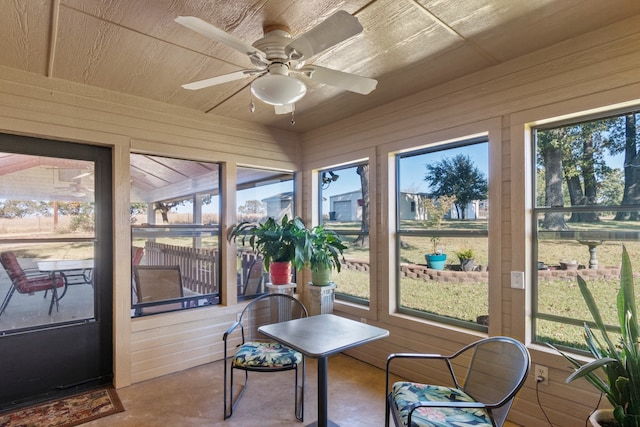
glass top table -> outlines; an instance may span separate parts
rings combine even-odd
[[[79,283],[69,283],[68,278],[71,277],[78,276],[82,277],[82,283],[92,283],[92,279],[94,266],[94,259],[89,259],[85,260],[59,260],[37,261],[37,267],[40,272],[47,273],[54,275],[57,273],[65,273],[65,277],[64,281],[65,285],[62,294],[58,296],[58,300],[61,300],[65,295],[68,289],[68,286],[72,284],[81,284]]]
[[[327,403],[328,383],[328,357],[333,354],[389,336],[389,331],[384,329],[331,314],[325,314],[261,326],[259,332],[300,352],[306,356],[318,359],[318,421],[308,425],[321,427],[338,426],[328,419]]]

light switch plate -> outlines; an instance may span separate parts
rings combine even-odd
[[[524,272],[518,271],[512,271],[511,274],[511,288],[518,289],[524,289]]]

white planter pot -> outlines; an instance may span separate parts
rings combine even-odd
[[[607,421],[614,421],[613,413],[613,409],[598,409],[589,417],[589,421],[592,427],[602,427],[602,422]]]

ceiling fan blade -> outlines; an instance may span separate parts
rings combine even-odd
[[[279,115],[286,114],[290,113],[294,111],[294,104],[287,104],[283,105],[275,105],[275,114]]]
[[[325,50],[363,31],[363,28],[357,18],[342,10],[335,13],[319,24],[307,32],[297,37],[285,48],[285,52],[295,60],[308,59]]]
[[[182,85],[183,89],[196,90],[201,89],[212,86],[233,81],[241,79],[246,77],[253,73],[254,70],[243,70],[239,71],[214,77],[207,79],[197,81]]]
[[[313,65],[308,65],[299,70],[301,72],[311,79],[320,83],[330,85],[335,87],[364,95],[366,95],[373,91],[377,85],[377,80],[335,70]]]
[[[87,177],[93,174],[93,172],[84,172],[86,173],[82,173],[76,176],[71,178],[72,180],[81,179],[85,177]]]
[[[210,39],[224,44],[232,48],[245,54],[250,55],[256,52],[260,52],[264,57],[264,54],[258,49],[251,45],[208,23],[196,17],[190,16],[178,16],[174,21]]]

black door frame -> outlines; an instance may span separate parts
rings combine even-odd
[[[0,152],[7,152],[52,157],[86,160],[95,162],[95,258],[94,281],[94,320],[57,326],[49,324],[47,328],[38,327],[13,334],[0,334],[0,375],[2,382],[0,389],[0,410],[67,395],[113,382],[113,245],[112,148],[4,134],[0,134]]]

